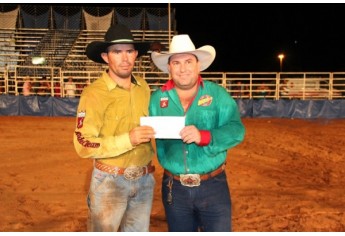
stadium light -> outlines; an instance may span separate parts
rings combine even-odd
[[[32,64],[35,65],[41,65],[46,64],[46,60],[45,57],[32,57]]]
[[[279,54],[278,57],[280,60],[280,72],[282,72],[283,60],[285,56],[283,55],[285,54]]]

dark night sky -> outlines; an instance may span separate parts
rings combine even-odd
[[[279,64],[278,53],[284,53],[283,72],[309,71],[322,71],[326,72],[335,71],[345,71],[345,4],[339,4],[272,4],[268,3],[252,4],[181,4],[177,3],[170,6],[176,9],[177,30],[179,34],[184,33],[189,34],[197,48],[208,43],[216,48],[217,54],[215,62],[207,71],[241,72],[258,71],[272,72],[279,71]]]

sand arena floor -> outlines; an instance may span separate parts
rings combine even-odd
[[[244,142],[229,152],[226,171],[231,190],[233,206],[233,231],[345,231],[345,119],[337,120],[308,120],[268,118],[262,119],[248,119],[243,119],[247,132]],[[72,140],[74,117],[8,117],[0,116],[1,163],[0,168],[0,231],[86,231],[86,198],[92,166],[92,160],[79,158],[75,153]],[[154,162],[157,168],[155,175],[157,182],[151,218],[151,231],[167,231],[164,212],[160,198],[162,169],[155,158]]]

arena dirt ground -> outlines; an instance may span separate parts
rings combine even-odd
[[[280,231],[304,231],[345,231],[345,119],[333,120],[310,120],[265,118],[255,119],[247,118],[243,120],[247,130],[245,141],[229,152],[226,171],[231,190],[233,207],[233,231]],[[92,166],[92,160],[79,158],[75,153],[72,140],[74,117],[10,117],[0,116],[0,125],[1,158],[0,167],[0,231],[45,231],[61,231],[65,232],[86,231],[86,198]],[[162,170],[155,157],[154,161],[157,168],[155,175],[157,182],[151,218],[151,231],[168,231],[160,196]]]

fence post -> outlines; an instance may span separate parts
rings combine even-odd
[[[276,73],[276,89],[275,96],[275,100],[279,100],[280,94],[280,83],[281,73],[277,72],[279,73]]]

